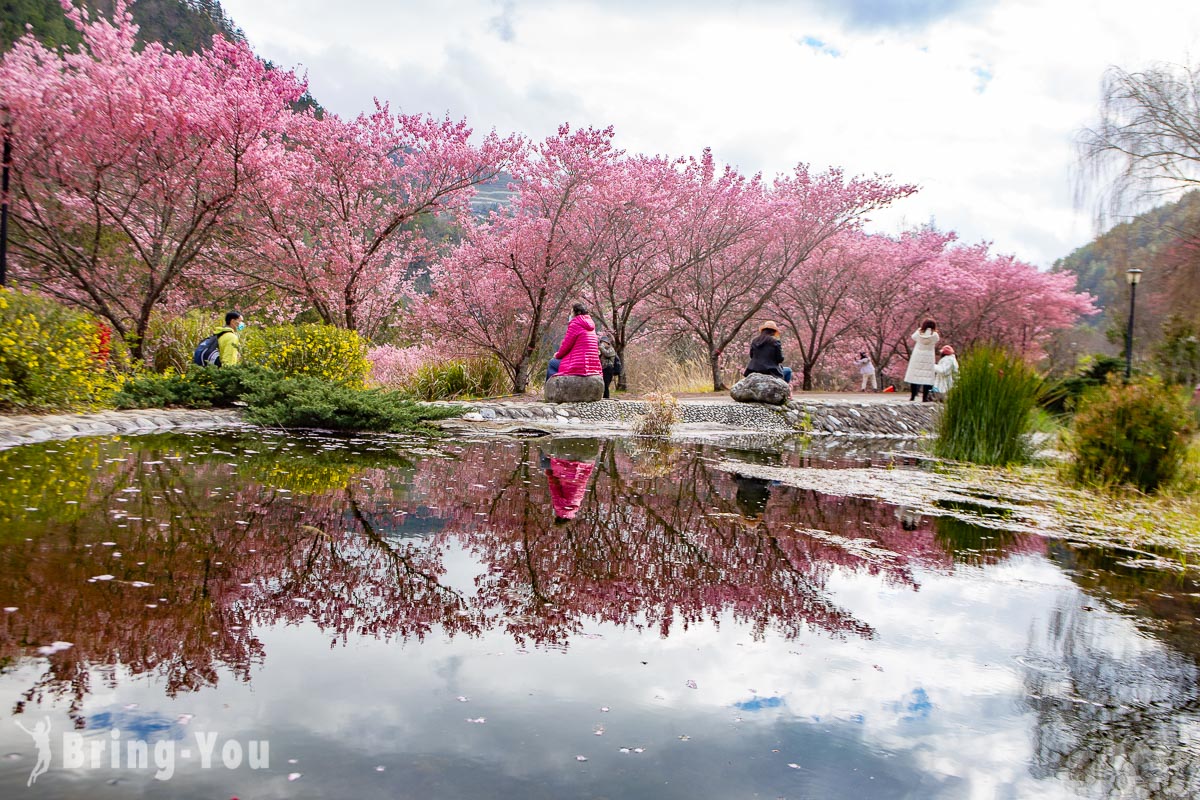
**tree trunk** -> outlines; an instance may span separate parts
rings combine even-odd
[[[522,394],[527,390],[530,372],[530,362],[526,359],[521,362],[517,367],[514,377],[514,392],[517,394]]]
[[[802,391],[811,391],[813,383],[812,380],[812,369],[813,365],[806,363],[802,365]]]
[[[722,379],[719,362],[719,354],[710,353],[710,363],[713,379],[713,391],[722,391],[727,389]]]
[[[145,364],[145,342],[150,320],[148,314],[144,317],[136,321],[132,340],[129,344],[130,358],[132,364]]]
[[[627,372],[624,347],[617,347],[618,358],[622,367],[620,374],[617,377],[617,390],[622,391],[628,391]]]

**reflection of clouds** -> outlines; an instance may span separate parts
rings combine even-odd
[[[1028,542],[1005,543],[1007,560],[977,559],[956,566],[944,530],[902,530],[890,507],[786,489],[772,490],[748,529],[732,476],[714,472],[687,447],[668,455],[676,479],[668,485],[642,476],[616,447],[604,452],[573,525],[554,528],[548,518],[549,488],[524,444],[491,449],[453,448],[458,458],[386,465],[333,454],[306,496],[269,511],[270,498],[251,482],[205,518],[242,538],[190,538],[178,561],[167,561],[179,599],[201,598],[204,618],[187,604],[154,611],[163,651],[131,665],[129,653],[146,638],[130,622],[145,602],[133,587],[90,584],[87,558],[54,549],[54,536],[3,551],[9,580],[42,581],[6,624],[35,619],[54,635],[66,621],[80,626],[76,647],[56,658],[77,660],[78,718],[101,721],[133,702],[155,719],[195,713],[192,729],[272,741],[272,759],[300,758],[308,790],[327,796],[375,796],[382,791],[362,778],[381,763],[432,794],[576,795],[578,789],[633,797],[668,780],[677,796],[758,793],[864,797],[1069,796],[1069,776],[1088,786],[1105,782],[1076,763],[1093,752],[1101,765],[1122,757],[1138,766],[1124,775],[1134,785],[1173,757],[1155,754],[1194,723],[1196,669],[1116,613],[1081,611],[1094,602]],[[0,707],[14,708],[48,662],[31,658],[0,677]],[[178,661],[204,664],[203,679],[172,700],[179,674],[161,659],[188,632],[197,635]],[[437,516],[438,533],[421,542],[390,526],[391,512],[421,508]],[[129,644],[72,611],[98,605],[130,628]],[[236,629],[254,645],[252,660],[213,646],[213,632]],[[224,455],[188,473],[229,487]],[[190,576],[204,546],[220,575]],[[132,529],[114,538],[129,559],[137,553]],[[0,752],[22,734],[0,723]],[[643,759],[620,761],[622,746],[646,747]],[[542,626],[561,624],[563,635],[539,637]],[[463,597],[472,614],[446,617]],[[273,577],[247,585],[239,570]],[[410,477],[396,493],[396,471]],[[791,605],[800,589],[810,604]],[[12,653],[23,647],[11,628]]]

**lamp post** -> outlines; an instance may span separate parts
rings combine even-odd
[[[9,205],[9,180],[11,160],[11,121],[8,106],[0,106],[0,127],[3,139],[2,150],[2,159],[0,169],[0,287],[6,286],[7,272],[8,217]]]
[[[1127,282],[1130,287],[1130,306],[1126,342],[1126,361],[1125,378],[1126,382],[1130,381],[1132,368],[1132,353],[1134,322],[1136,288],[1140,280],[1143,270],[1134,268],[1126,271]]]

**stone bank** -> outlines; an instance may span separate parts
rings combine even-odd
[[[933,434],[940,405],[929,403],[866,403],[846,400],[814,401],[795,399],[782,406],[772,406],[748,403],[681,401],[678,408],[682,423],[701,423],[760,430],[806,432],[813,435],[862,436],[889,438],[915,438]],[[561,426],[629,426],[650,409],[646,401],[623,401],[567,404],[552,404],[513,402],[468,402],[464,420],[478,422],[511,422]]]

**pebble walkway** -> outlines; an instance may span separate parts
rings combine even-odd
[[[174,429],[208,429],[243,425],[237,410],[225,409],[201,410],[177,410],[150,409],[140,410],[65,414],[0,416],[0,449],[31,443],[84,436],[149,433]]]

